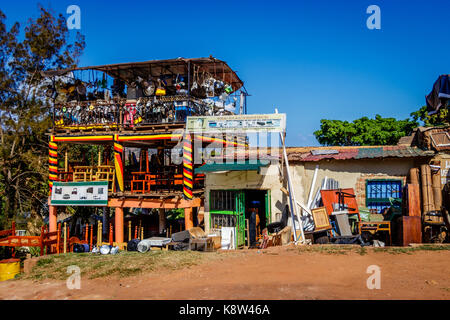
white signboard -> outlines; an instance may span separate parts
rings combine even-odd
[[[280,132],[285,131],[286,125],[286,114],[253,114],[251,115],[216,116],[191,116],[187,117],[187,123],[186,127],[188,131],[195,132],[213,132],[218,131],[222,132],[229,131],[233,131],[237,132],[242,131],[253,131]]]
[[[51,196],[51,205],[58,206],[106,206],[108,202],[108,181],[95,181],[93,182],[56,182],[53,184]]]

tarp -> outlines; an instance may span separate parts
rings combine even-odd
[[[432,90],[426,97],[427,111],[429,114],[433,114],[437,112],[441,108],[445,108],[447,105],[450,98],[450,75],[442,75],[434,82]]]

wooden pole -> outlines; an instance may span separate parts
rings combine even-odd
[[[123,217],[124,215],[123,208],[116,208],[115,211],[115,242],[119,244],[124,242],[124,224]]]
[[[68,223],[64,222],[64,244],[63,253],[66,254],[67,252],[67,224]]]
[[[98,225],[97,241],[97,245],[99,248],[102,244],[102,240],[103,228],[102,222],[99,222]]]
[[[432,175],[432,187],[434,200],[435,210],[439,210],[440,212],[442,205],[442,194],[441,175],[441,171],[440,168],[437,172],[433,172]]]
[[[102,162],[102,160],[100,148],[98,150],[98,166],[101,166]]]
[[[60,252],[60,245],[61,229],[61,225],[59,222],[57,229],[57,236],[56,253],[59,254]]]
[[[109,241],[110,245],[113,245],[113,227],[111,223],[110,224],[109,237]]]
[[[88,228],[88,224],[86,224],[85,227],[85,235],[84,239],[85,237],[85,241],[87,244],[89,239],[88,238],[89,232]]]
[[[69,250],[67,251],[71,252],[70,243],[70,230],[68,225],[67,227],[67,236],[68,242],[67,246],[68,244],[68,248]]]
[[[166,227],[166,224],[165,209],[161,208],[160,210],[159,208],[159,232],[161,235]]]
[[[128,223],[128,241],[131,241],[132,239],[132,230],[131,219]]]
[[[57,231],[57,207],[50,205],[49,208],[49,232],[53,232]]]
[[[141,227],[141,240],[145,239],[144,238],[144,227]]]
[[[194,227],[193,220],[193,212],[192,207],[189,207],[184,209],[185,221],[185,230],[188,230]]]
[[[409,174],[408,179],[410,184],[415,184],[419,185],[420,183],[420,173],[419,168],[412,168],[409,170]]]
[[[66,149],[65,154],[65,167],[64,165],[65,172],[68,172],[68,152]]]
[[[93,225],[91,225],[90,230],[90,244],[89,242],[90,246],[90,251],[92,251],[93,243]]]
[[[423,214],[425,214],[431,211],[435,211],[433,191],[432,190],[432,185],[431,170],[429,164],[425,164],[420,166],[421,175],[421,179],[423,204]]]

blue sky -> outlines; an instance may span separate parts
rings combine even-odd
[[[287,113],[287,144],[291,146],[318,145],[312,133],[320,127],[320,118],[350,120],[365,116],[372,117],[376,114],[404,119],[425,103],[425,97],[440,74],[450,73],[450,44],[448,40],[450,0],[410,1],[391,0],[351,1],[232,1],[111,1],[50,0],[34,1],[22,1],[2,3],[0,8],[7,16],[9,25],[14,21],[25,22],[28,17],[37,15],[37,2],[52,8],[54,12],[65,13],[68,6],[74,3],[81,8],[81,31],[86,37],[87,46],[80,64],[90,65],[182,57],[203,57],[211,55],[226,61],[239,74],[251,96],[248,101],[248,113],[272,113],[275,107],[281,112]],[[381,30],[370,30],[366,27],[367,7],[374,4],[381,8]]]

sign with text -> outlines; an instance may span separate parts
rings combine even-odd
[[[56,182],[53,184],[51,198],[51,205],[58,206],[106,206],[108,202],[108,181],[94,181],[92,182]]]
[[[253,114],[249,115],[216,116],[191,116],[187,117],[187,122],[186,129],[191,132],[235,132],[250,131],[255,132],[259,131],[272,132],[281,132],[285,131],[286,125],[286,114]]]

